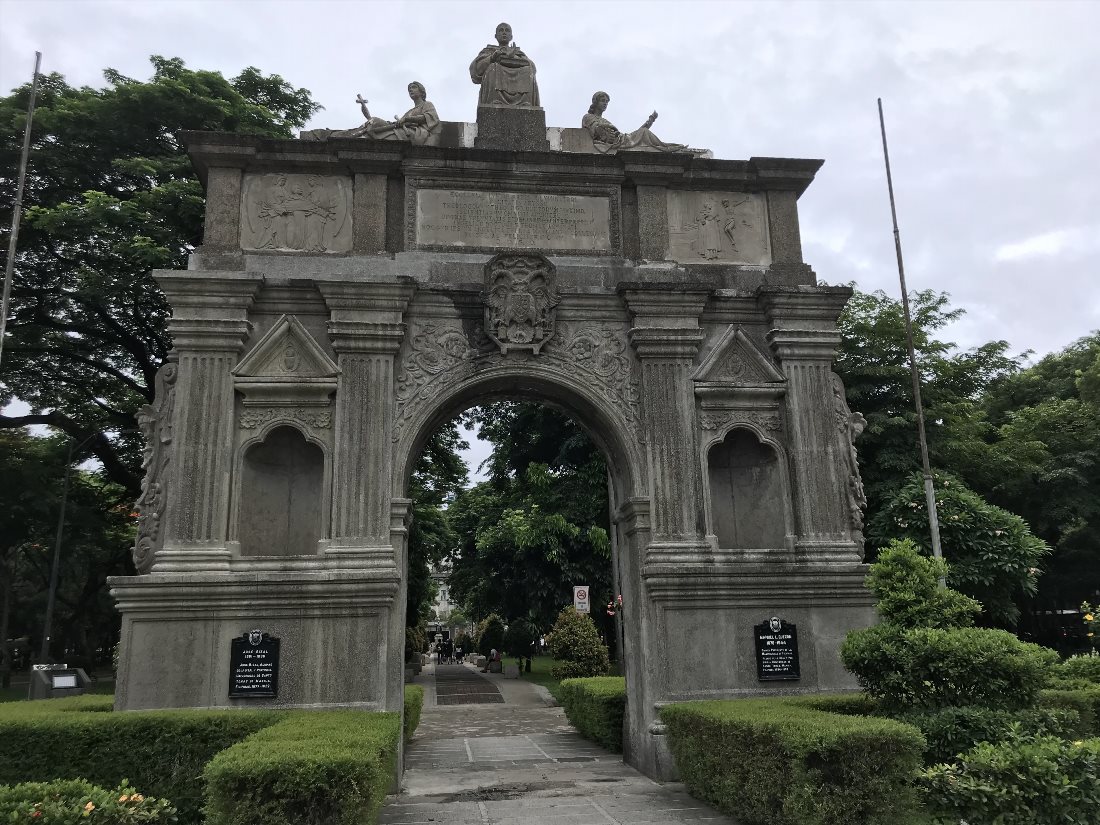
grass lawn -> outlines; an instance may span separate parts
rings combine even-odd
[[[533,683],[546,687],[554,698],[560,703],[561,699],[560,688],[560,681],[551,675],[550,670],[555,661],[551,656],[537,656],[532,658],[532,669],[530,673],[522,673],[521,677]]]

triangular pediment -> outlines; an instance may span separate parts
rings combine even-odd
[[[247,356],[232,371],[237,378],[290,381],[297,381],[336,377],[339,372],[338,367],[314,338],[294,316],[284,314],[260,340]]]
[[[785,378],[766,355],[754,344],[739,326],[730,325],[715,346],[693,375],[695,382],[734,384],[768,384],[785,382]]]

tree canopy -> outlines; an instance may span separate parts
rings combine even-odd
[[[186,130],[214,130],[287,137],[319,108],[306,89],[296,89],[277,75],[265,75],[251,66],[229,81],[217,72],[189,70],[181,60],[153,56],[153,77],[143,82],[106,69],[104,88],[71,88],[59,74],[42,76],[32,132],[32,154],[28,170],[0,392],[0,408],[17,398],[30,406],[29,415],[0,415],[0,428],[46,424],[79,441],[92,436],[90,447],[110,479],[136,496],[140,486],[140,439],[132,419],[137,408],[152,400],[155,374],[169,349],[166,301],[149,273],[154,268],[182,268],[202,235],[203,193],[179,136]],[[0,100],[0,170],[17,169],[30,89],[28,84]],[[16,187],[15,175],[0,177],[0,242],[6,247]]]

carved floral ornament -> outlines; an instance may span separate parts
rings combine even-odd
[[[777,413],[770,411],[727,410],[716,410],[702,413],[698,416],[700,427],[705,430],[728,430],[740,425],[748,425],[756,428],[762,433],[770,437],[782,431],[782,421]]]
[[[481,328],[475,327],[468,334],[458,322],[413,321],[405,341],[396,376],[396,411],[393,440],[398,441],[410,420],[426,405],[431,405],[438,396],[475,373],[483,375],[508,364],[499,344],[490,339]],[[637,364],[631,356],[625,327],[610,325],[590,326],[572,323],[556,324],[554,336],[543,345],[539,357],[539,367],[573,382],[580,380],[592,391],[600,395],[617,411],[639,442],[643,441],[639,415],[640,387]]]

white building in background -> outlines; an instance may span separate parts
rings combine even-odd
[[[435,621],[445,624],[456,606],[450,599],[450,589],[448,581],[451,570],[449,566],[436,566],[432,568],[431,577],[437,588],[437,592],[432,605]]]

